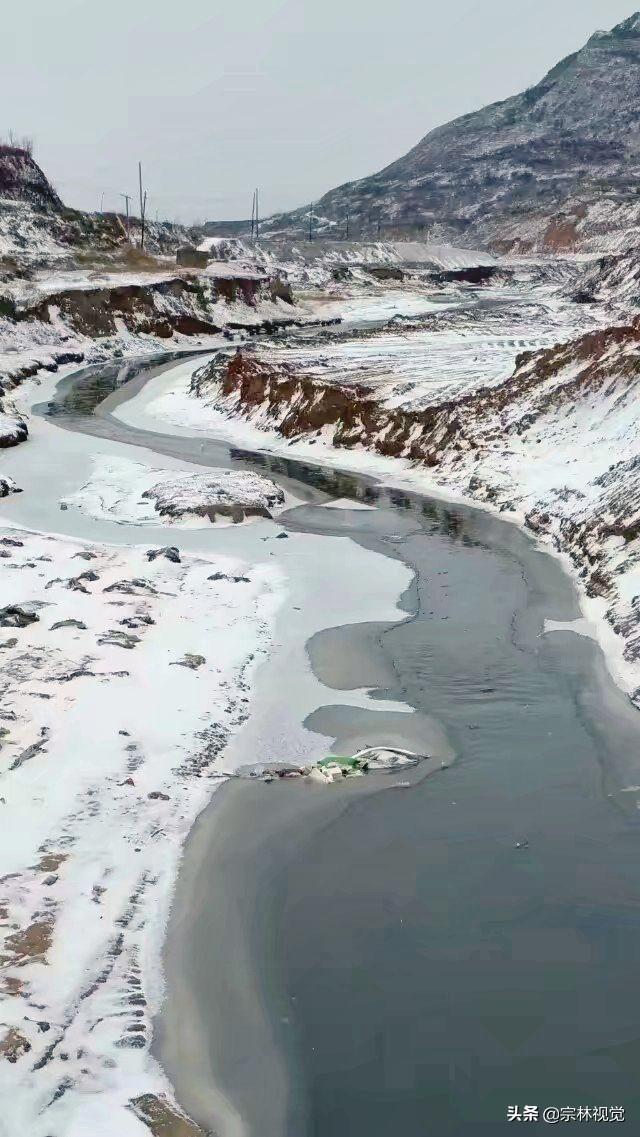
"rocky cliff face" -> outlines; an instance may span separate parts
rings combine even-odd
[[[547,218],[538,226],[549,247],[566,249],[574,244],[582,210],[603,197],[613,206],[637,209],[636,191],[640,161],[640,12],[607,32],[596,32],[582,49],[560,62],[535,87],[430,132],[410,152],[380,172],[328,192],[315,206],[318,230],[329,230],[349,213],[352,232],[375,230],[379,218],[386,227],[397,225],[436,226],[458,240],[496,239],[523,219]],[[309,210],[305,208],[273,219],[264,228],[307,231]],[[555,216],[569,202],[574,213],[568,219]]]

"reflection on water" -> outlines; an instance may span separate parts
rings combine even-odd
[[[310,464],[300,460],[234,447],[229,452],[234,462],[266,472],[277,481],[279,476],[308,485],[334,499],[346,499],[372,506],[419,514],[421,525],[429,531],[439,531],[454,541],[470,545],[477,544],[477,538],[471,533],[477,526],[472,514],[451,509],[446,503],[435,500],[426,500],[421,494],[377,484],[369,477]],[[336,525],[334,517],[326,525]],[[424,522],[431,523],[425,527]]]

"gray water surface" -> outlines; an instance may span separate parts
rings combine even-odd
[[[571,620],[579,615],[575,593],[559,565],[512,526],[482,513],[390,491],[364,479],[266,455],[216,452],[209,457],[269,470],[307,492],[309,502],[284,517],[286,530],[340,535],[409,564],[415,577],[402,602],[407,618],[393,625],[329,629],[307,645],[312,666],[336,697],[309,725],[333,740],[350,728],[340,692],[373,685],[382,711],[388,699],[405,702],[442,728],[455,754],[454,765],[402,788],[384,777],[332,789],[243,783],[224,788],[203,815],[187,848],[169,936],[167,1005],[161,1026],[160,1053],[181,1101],[205,1128],[270,1137],[458,1137],[507,1133],[507,1106],[624,1105],[628,1132],[640,1134],[639,1029],[640,861],[637,794],[620,791],[638,782],[639,714],[611,683],[596,645],[570,632],[542,634],[544,619]],[[188,440],[145,434],[143,445],[193,460]],[[317,506],[329,496],[349,496],[375,504],[374,511],[328,511]],[[139,443],[143,434],[103,417],[83,426]],[[227,1111],[206,1103],[201,1071],[226,1099]]]

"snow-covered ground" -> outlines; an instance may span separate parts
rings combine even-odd
[[[23,605],[38,618],[25,627],[1,626],[0,647],[2,686],[2,997],[0,1050],[9,1061],[0,1063],[3,1105],[0,1133],[46,1137],[53,1132],[70,1137],[147,1132],[127,1105],[140,1094],[168,1092],[166,1081],[147,1053],[152,1020],[161,999],[160,947],[182,844],[194,819],[222,776],[221,755],[230,735],[246,717],[254,666],[265,653],[282,579],[276,569],[254,568],[228,557],[182,556],[178,564],[161,555],[150,561],[144,549],[88,545],[5,526],[2,531],[3,573],[2,604]]]

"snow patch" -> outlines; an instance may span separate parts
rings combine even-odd
[[[153,468],[128,459],[102,455],[94,455],[91,477],[81,488],[63,499],[61,505],[78,508],[88,516],[101,520],[112,520],[122,524],[157,524],[163,517],[169,525],[190,528],[219,524],[234,524],[248,516],[270,516],[285,505],[285,494],[273,481],[251,472],[226,470],[208,474],[178,474],[174,471]]]

